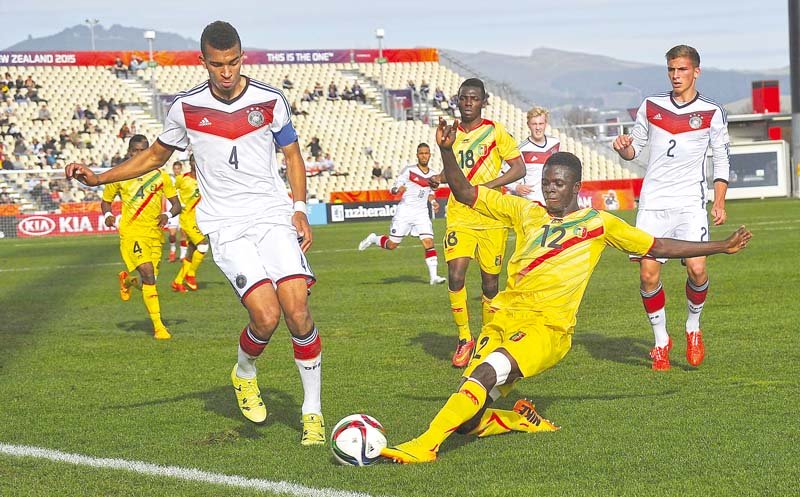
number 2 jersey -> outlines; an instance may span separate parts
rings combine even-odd
[[[453,146],[453,151],[464,175],[472,185],[480,185],[493,180],[500,176],[503,162],[521,156],[515,141],[500,123],[484,119],[480,125],[467,133],[460,125],[457,131],[456,140]],[[447,214],[447,229],[463,228],[474,229],[495,229],[507,226],[498,220],[486,217],[455,200],[451,193],[448,201]]]
[[[171,198],[176,196],[177,194],[172,182],[167,174],[160,170],[155,170],[138,177],[106,185],[103,190],[102,199],[107,202],[111,203],[118,194],[122,202],[122,214],[119,224],[119,231],[121,235],[139,234],[144,235],[154,234],[159,237],[161,229],[158,225],[158,217],[162,212],[163,198]]]
[[[562,218],[554,218],[541,206],[524,198],[500,193],[483,187],[476,187],[478,196],[473,207],[476,211],[513,227],[516,233],[516,245],[507,267],[508,278],[506,286],[492,301],[492,308],[540,313],[547,328],[566,333],[572,333],[578,308],[590,277],[605,247],[610,245],[625,252],[642,256],[649,252],[655,241],[653,236],[628,224],[610,213],[589,208],[573,212]]]
[[[708,148],[712,149],[714,181],[720,180],[727,182],[729,177],[729,139],[726,113],[718,104],[698,94],[688,103],[680,104],[673,99],[670,92],[647,97],[638,110],[635,124],[631,133],[636,157],[648,144],[650,154],[639,202],[639,210],[659,210],[698,205],[704,208],[707,200],[705,161]]]
[[[196,172],[201,198],[196,210],[197,225],[205,235],[217,231],[220,227],[241,221],[264,220],[278,224],[289,224],[293,210],[286,186],[278,171],[275,146],[284,147],[298,140],[292,124],[289,106],[281,90],[243,76],[246,83],[243,92],[231,101],[225,101],[212,94],[208,82],[177,95],[168,112],[162,132],[158,139],[163,145],[184,151],[190,144],[196,160]]]

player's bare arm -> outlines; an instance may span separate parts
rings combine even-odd
[[[649,254],[655,257],[674,258],[687,258],[705,256],[724,253],[727,254],[734,254],[747,247],[752,235],[743,225],[736,230],[729,237],[723,240],[706,242],[694,242],[684,241],[666,238],[656,238],[653,246]]]
[[[173,149],[165,146],[156,140],[147,150],[132,157],[115,167],[98,175],[93,172],[88,166],[80,163],[71,163],[65,167],[65,175],[67,179],[75,179],[88,186],[95,186],[135,178],[159,168],[164,165],[173,153]]]
[[[173,218],[177,216],[181,213],[182,209],[178,196],[167,198],[170,203],[169,216],[167,216],[166,212],[159,215],[159,219],[158,223],[159,227],[164,227],[168,223],[170,218]]]
[[[389,192],[393,195],[401,195],[406,191],[406,187],[405,186],[402,186],[398,187],[392,187]]]
[[[305,202],[307,197],[306,177],[305,166],[301,151],[298,142],[296,141],[282,148],[282,151],[286,159],[287,171],[287,179],[295,202]],[[313,241],[312,231],[305,211],[295,211],[292,217],[292,222],[301,240],[301,248],[304,253],[309,249]]]
[[[435,196],[431,194],[428,198],[428,200],[432,208],[434,213],[438,212],[440,208],[439,203],[435,200]]]
[[[444,167],[443,171],[452,192],[456,200],[466,205],[473,205],[477,196],[476,187],[470,184],[459,167],[455,156],[452,150],[456,137],[456,131],[458,127],[458,120],[455,120],[452,125],[447,125],[446,121],[440,118],[436,133],[436,140],[441,152]]]
[[[494,188],[508,184],[518,180],[525,176],[526,170],[524,162],[521,156],[515,158],[508,161],[509,169],[497,178],[482,185],[489,188]]]
[[[633,137],[629,135],[619,135],[614,141],[612,145],[614,150],[625,160],[632,160],[635,155],[635,151],[632,145],[633,143]]]
[[[725,223],[727,219],[727,214],[725,208],[725,197],[727,192],[728,186],[727,182],[720,180],[714,182],[715,199],[712,205],[711,213],[712,215],[714,225],[721,225]]]
[[[109,227],[113,227],[116,223],[116,218],[112,212],[112,204],[102,199],[100,203],[101,210],[104,215],[104,222],[105,226]]]

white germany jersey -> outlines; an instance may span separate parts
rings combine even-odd
[[[168,112],[162,132],[158,139],[164,145],[182,150],[191,145],[196,161],[197,179],[201,197],[196,213],[197,225],[206,234],[217,231],[220,227],[251,219],[262,219],[280,224],[289,224],[293,209],[284,181],[279,177],[275,145],[283,147],[297,141],[288,104],[282,92],[268,85],[245,77],[246,85],[242,93],[232,101],[224,101],[213,95],[207,82],[177,95]]]
[[[705,172],[705,162],[707,151],[711,146],[714,168],[713,179],[727,182],[729,177],[729,139],[726,113],[718,104],[698,94],[692,101],[681,105],[674,101],[670,92],[646,98],[638,110],[635,124],[631,134],[636,157],[648,144],[650,154],[639,202],[639,209],[658,210],[698,205],[704,207],[707,200]]]
[[[404,168],[396,178],[393,188],[405,187],[406,189],[398,206],[398,213],[402,211],[406,215],[414,215],[414,213],[424,212],[427,217],[428,210],[428,199],[432,192],[432,189],[429,184],[429,179],[436,174],[429,168],[427,173],[423,172],[417,165],[412,165]]]
[[[560,142],[557,138],[545,135],[545,143],[541,146],[534,143],[529,137],[518,145],[519,150],[526,167],[526,175],[518,182],[513,185],[524,184],[533,190],[524,198],[535,201],[544,207],[544,200],[541,183],[543,166],[546,161],[550,156],[559,151],[560,147]]]

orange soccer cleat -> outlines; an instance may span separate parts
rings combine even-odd
[[[168,261],[169,263],[175,262],[177,259],[176,253],[175,251],[171,251],[169,252]]]
[[[672,341],[670,336],[667,346],[661,347],[655,347],[650,351],[650,356],[653,360],[652,369],[658,371],[665,371],[670,369],[669,354],[672,347]]]
[[[702,338],[702,331],[700,330],[686,333],[687,343],[686,354],[687,362],[691,365],[695,367],[699,366],[704,361],[704,344]]]
[[[127,271],[121,271],[118,275],[120,296],[121,300],[126,301],[130,300],[131,296],[131,292],[130,287],[127,281],[129,274]]]
[[[195,276],[188,276],[188,275],[184,277],[184,281],[185,285],[188,289],[192,291],[196,291],[198,288],[197,282]]]
[[[471,357],[475,347],[475,343],[474,339],[467,340],[462,338],[458,343],[456,350],[452,358],[452,365],[455,367],[462,368],[467,366]]]
[[[185,286],[181,283],[177,283],[173,281],[171,284],[171,287],[173,291],[181,293],[186,292],[188,291]]]

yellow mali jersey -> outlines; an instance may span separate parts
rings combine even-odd
[[[175,188],[177,191],[182,208],[180,216],[182,222],[196,224],[195,217],[197,204],[200,200],[200,195],[197,180],[188,173],[175,177]]]
[[[158,232],[158,217],[162,212],[162,197],[169,198],[176,196],[176,191],[168,175],[160,170],[156,170],[145,174],[139,177],[106,185],[103,192],[102,199],[107,202],[112,202],[116,195],[119,195],[122,202],[122,216],[119,226],[120,234],[145,233]]]
[[[569,333],[573,332],[576,314],[587,284],[604,248],[609,245],[628,253],[642,256],[648,253],[654,242],[653,236],[628,224],[610,213],[589,208],[578,210],[561,219],[552,217],[538,204],[521,197],[506,195],[481,186],[474,209],[515,229],[517,239],[515,250],[508,262],[508,278],[506,288],[492,300],[492,307],[517,311],[530,311],[542,314],[548,328]]]
[[[457,131],[456,140],[453,146],[453,151],[464,174],[472,185],[480,185],[493,180],[500,176],[503,162],[520,156],[516,142],[506,130],[502,124],[484,119],[478,127],[467,133],[460,125]],[[469,207],[456,201],[451,193],[447,207],[447,229],[459,228],[480,229],[493,229],[507,226],[502,222],[492,218],[488,219]]]

